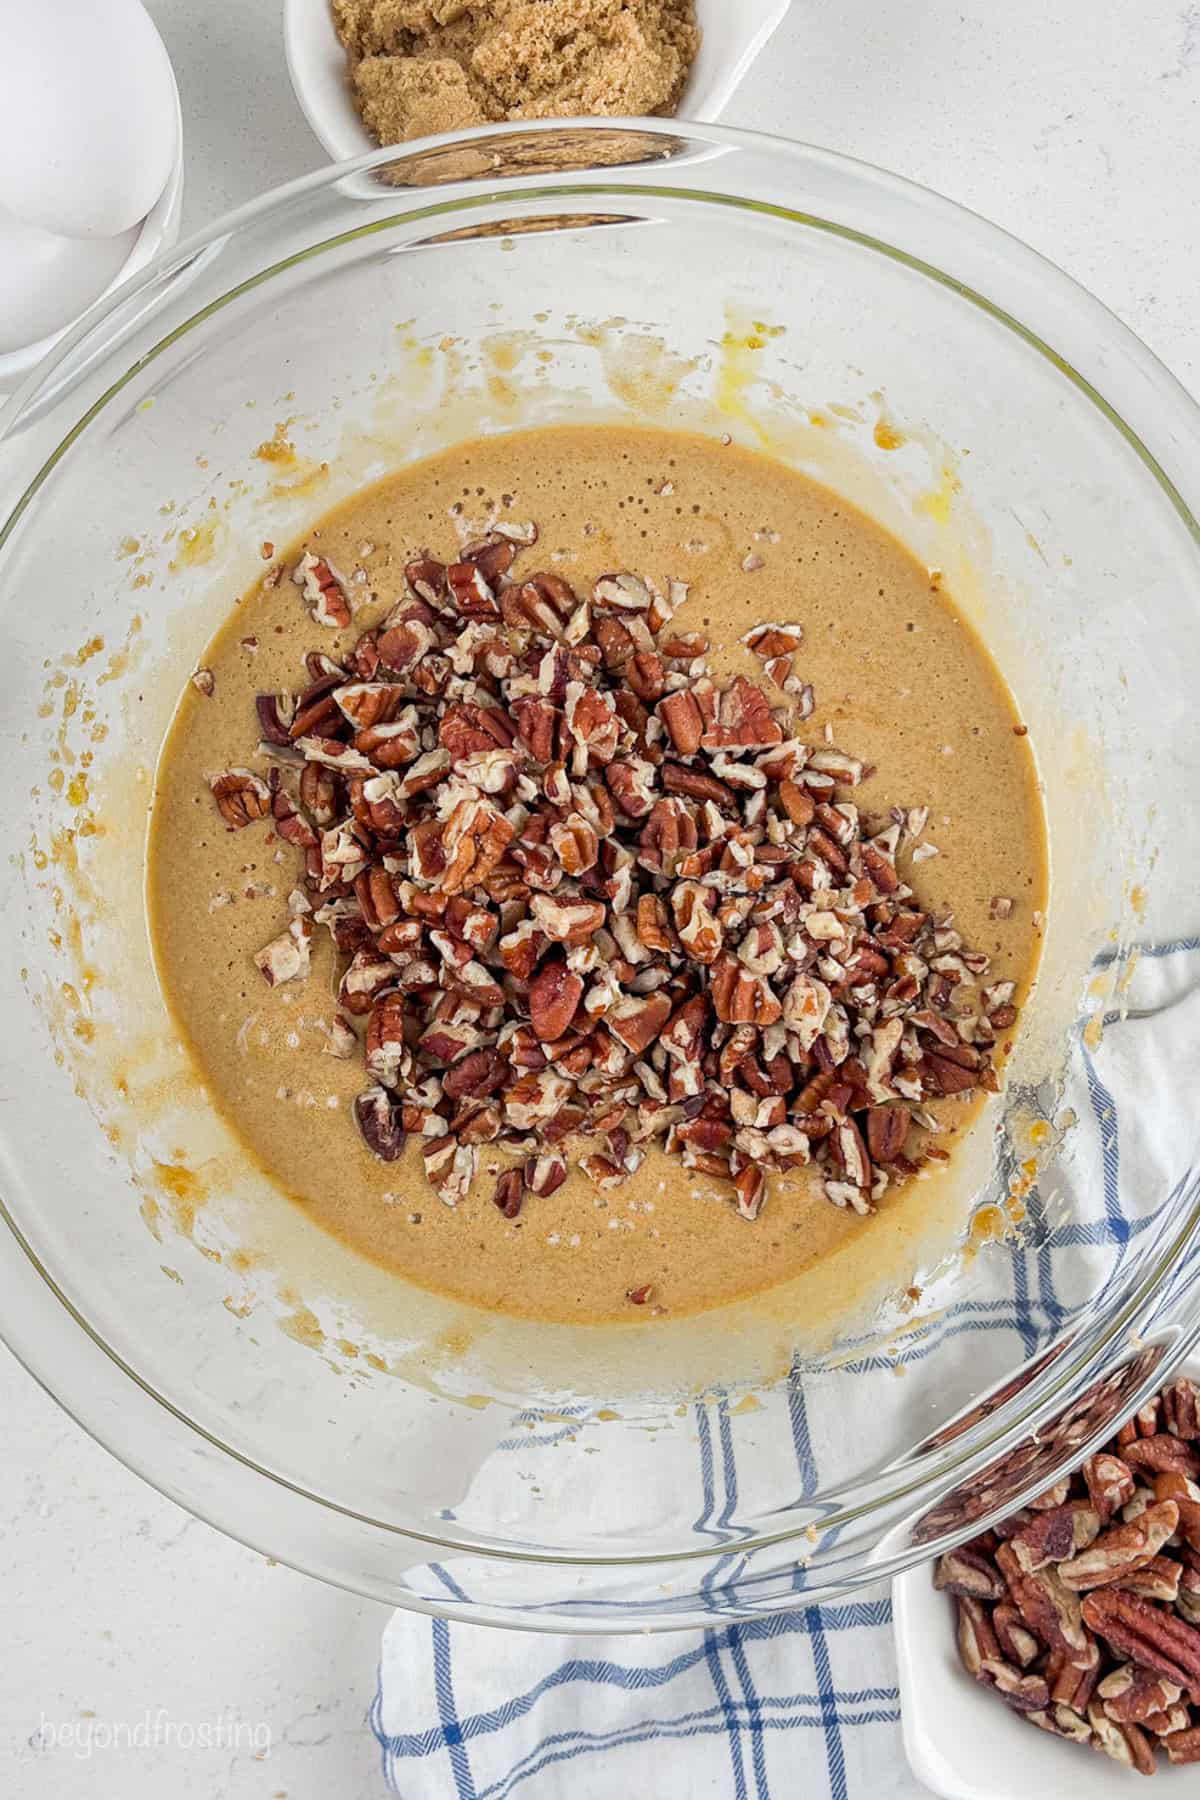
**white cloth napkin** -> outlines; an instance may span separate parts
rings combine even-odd
[[[926,1791],[909,1772],[903,1751],[889,1595],[877,1586],[848,1601],[698,1633],[589,1638],[491,1630],[398,1611],[386,1628],[371,1723],[381,1745],[384,1777],[407,1800],[558,1800],[625,1800],[632,1794],[748,1800],[908,1800]],[[951,1310],[936,1331],[983,1333],[1014,1366],[1117,1268],[1159,1205],[1169,1170],[1178,1167],[1178,1097],[1200,1074],[1200,938],[1144,948],[1099,1046],[1082,1058],[1085,1091],[1068,1097],[1086,1125],[1070,1179],[1072,1205],[1046,1216],[1035,1251],[1013,1255],[1006,1297]],[[798,1381],[780,1401],[803,1492],[815,1486],[813,1448],[826,1424],[871,1412],[872,1370],[859,1364],[810,1412]],[[732,1517],[738,1491],[737,1419],[719,1415],[717,1454],[705,1424],[698,1467],[680,1476],[696,1489],[694,1515],[719,1526]],[[429,1567],[427,1592],[464,1600],[449,1558]],[[1200,1246],[1171,1288],[1196,1278]]]

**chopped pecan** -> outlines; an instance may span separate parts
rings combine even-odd
[[[530,1021],[541,1042],[552,1041],[563,1037],[571,1025],[583,995],[584,983],[581,977],[570,970],[562,959],[552,958],[544,962],[530,984],[529,995]]]
[[[656,772],[654,764],[638,759],[617,758],[604,770],[604,779],[617,805],[625,815],[635,820],[647,817],[655,802],[653,783]]]
[[[668,954],[678,948],[678,942],[671,924],[664,901],[654,894],[644,894],[639,897],[637,909],[637,936],[647,949]]]
[[[600,840],[596,830],[578,811],[570,811],[564,820],[555,823],[550,829],[550,844],[566,875],[576,878],[594,868],[599,858]]]
[[[657,1040],[671,1014],[671,1000],[662,992],[645,996],[625,995],[607,1012],[605,1021],[609,1031],[630,1050],[639,1055]]]
[[[1101,1673],[1101,1655],[1096,1641],[1089,1639],[1086,1651],[1070,1656],[1060,1650],[1051,1651],[1046,1660],[1044,1671],[1050,1690],[1050,1697],[1053,1702],[1068,1705],[1079,1714],[1084,1712],[1092,1696]]]
[[[639,859],[645,868],[667,876],[675,875],[682,856],[696,847],[697,838],[695,822],[690,813],[677,800],[661,799],[656,801],[642,828],[639,841]]]
[[[798,624],[779,624],[768,623],[757,626],[743,635],[740,641],[761,660],[768,662],[780,656],[790,656],[799,648],[803,640],[803,627]]]
[[[500,611],[493,589],[479,564],[472,561],[462,560],[447,567],[447,582],[453,602],[461,616],[468,619],[499,619]]]
[[[739,806],[733,789],[710,774],[672,762],[664,762],[660,772],[662,785],[668,794],[677,795],[699,801],[710,801],[723,811],[735,812]]]
[[[572,756],[574,772],[582,776],[590,763],[602,766],[611,762],[616,753],[620,737],[620,721],[609,695],[582,682],[570,682],[566,690],[564,712],[564,725],[574,745]]]
[[[536,925],[549,941],[567,945],[586,944],[604,924],[607,910],[601,901],[571,900],[543,894],[535,894],[531,901],[531,912]]]
[[[407,1042],[405,1027],[407,1008],[404,996],[398,993],[384,994],[372,1007],[368,1020],[365,1044],[367,1072],[378,1085],[394,1090],[406,1083],[411,1072],[412,1058]]]
[[[749,638],[788,702],[775,713],[764,689],[740,676],[719,689],[701,663],[709,644],[698,634],[662,631],[687,589],[622,572],[601,577],[587,601],[551,572],[510,580],[517,550],[538,534],[502,523],[446,566],[425,552],[406,567],[409,594],[337,661],[311,651],[300,695],[261,696],[257,710],[273,777],[265,787],[277,835],[303,855],[306,892],[296,913],[328,928],[346,965],[338,989],[347,1013],[367,1019],[363,1054],[380,1090],[401,1092],[440,1192],[461,1199],[479,1144],[527,1153],[569,1141],[602,1186],[622,1182],[641,1159],[640,1140],[660,1135],[689,1168],[732,1180],[739,1212],[755,1218],[765,1190],[763,1171],[814,1162],[832,1203],[866,1213],[888,1183],[916,1172],[904,1149],[925,1096],[995,1086],[990,1052],[1012,983],[985,988],[982,1011],[954,1004],[987,970],[950,924],[904,905],[895,849],[921,811],[900,809],[869,839],[860,813],[837,793],[864,778],[864,764],[829,745],[783,736],[811,711],[811,693],[789,671],[799,629],[772,626]],[[1069,1493],[1047,1493],[1034,1508],[1046,1521],[1013,1534],[1027,1560],[1080,1548],[1103,1509]],[[1054,1723],[1057,1693],[1042,1704],[1033,1665],[1001,1648],[994,1684]],[[350,595],[316,556],[296,577],[329,618]],[[227,796],[230,824],[266,814],[255,775]],[[1132,1435],[1148,1444],[1168,1431],[1147,1413]],[[298,807],[279,772],[290,760],[301,768]],[[1169,1436],[1186,1444],[1187,1396],[1182,1395]],[[1027,1607],[1068,1604],[1034,1584]],[[1015,1622],[1009,1635],[1024,1652],[1031,1628]]]
[[[290,726],[295,714],[295,699],[289,694],[257,694],[255,703],[262,735],[267,742],[276,745],[287,745],[292,742]]]
[[[652,706],[661,698],[665,689],[665,674],[661,658],[653,652],[639,652],[630,658],[624,670],[626,682],[645,706]]]
[[[598,609],[630,613],[644,613],[649,611],[652,600],[651,591],[645,579],[633,574],[624,572],[601,576],[593,587],[592,602]]]
[[[1051,1487],[1029,1501],[1029,1508],[1034,1511],[1049,1511],[1062,1507],[1069,1497],[1071,1483],[1069,1476],[1062,1478]],[[1099,1526],[1090,1533],[1094,1537]]]
[[[667,731],[674,749],[683,757],[694,755],[699,749],[704,732],[705,722],[698,703],[691,690],[681,689],[667,696],[659,702],[657,712]]]
[[[313,926],[312,920],[304,915],[292,919],[287,929],[254,955],[254,961],[269,985],[276,986],[293,979],[306,977],[309,972]]]
[[[443,827],[442,850],[446,865],[437,881],[443,892],[452,895],[467,887],[480,885],[497,865],[515,836],[514,827],[504,814],[488,801],[481,797],[460,801]]]
[[[605,668],[613,672],[621,672],[636,653],[636,643],[630,632],[616,617],[601,615],[594,620],[593,635],[600,648]]]
[[[455,1136],[447,1134],[441,1137],[427,1137],[421,1142],[426,1178],[444,1204],[453,1207],[467,1195],[477,1166],[478,1152],[474,1146],[462,1143]]]
[[[564,1157],[555,1151],[527,1160],[524,1169],[525,1185],[530,1192],[539,1196],[547,1196],[556,1191],[566,1181],[567,1165]]]
[[[722,955],[714,966],[711,981],[712,1003],[717,1016],[722,1022],[751,1024],[764,1028],[777,1023],[782,1016],[782,1006],[766,982],[751,975],[732,957]]]
[[[267,783],[251,771],[243,768],[234,768],[210,778],[210,786],[220,814],[230,829],[240,829],[266,817],[270,810],[271,796]]]
[[[875,1105],[868,1110],[866,1118],[868,1148],[873,1161],[878,1164],[888,1164],[901,1154],[906,1143],[911,1122],[911,1116],[907,1108],[899,1105]]]
[[[369,1150],[382,1161],[389,1162],[397,1160],[404,1150],[405,1136],[398,1101],[381,1086],[372,1086],[358,1095],[353,1104],[353,1117]]]
[[[456,1100],[465,1097],[477,1099],[487,1097],[506,1084],[509,1077],[509,1065],[501,1053],[494,1049],[480,1049],[463,1057],[448,1069],[443,1079],[443,1088],[447,1097]]]
[[[278,771],[272,769],[272,787],[271,814],[275,832],[281,839],[307,852],[318,847],[318,837],[297,809],[290,797],[276,782]]]
[[[703,748],[710,751],[736,747],[743,749],[766,749],[779,745],[783,739],[783,731],[771,710],[769,699],[764,691],[739,675],[721,694],[715,721],[710,723],[700,739]]]
[[[1194,1550],[1200,1553],[1200,1486],[1180,1473],[1163,1473],[1156,1476],[1154,1486],[1155,1498],[1159,1501],[1172,1501],[1178,1509],[1180,1536]]]
[[[391,960],[364,949],[355,953],[344,973],[339,988],[339,1003],[344,1010],[354,1015],[363,1015],[370,1011],[376,998],[383,990],[397,981],[398,973],[396,965]]]
[[[522,1169],[510,1169],[503,1172],[497,1180],[493,1195],[493,1202],[505,1218],[511,1220],[516,1218],[520,1213],[523,1201],[525,1185],[524,1175]]]
[[[671,900],[679,943],[691,960],[706,965],[714,963],[721,952],[723,944],[723,929],[715,910],[716,892],[693,881],[680,881],[673,890]]]
[[[327,560],[305,551],[293,572],[293,579],[302,589],[303,596],[308,603],[315,623],[335,629],[342,629],[350,625],[351,617],[347,585]]]
[[[1087,1744],[1092,1741],[1093,1735],[1090,1724],[1067,1706],[1056,1705],[1046,1712],[1032,1711],[1024,1715],[1027,1720],[1051,1734],[1076,1743]]]
[[[463,552],[463,560],[473,562],[489,584],[494,587],[509,571],[515,559],[518,544],[530,544],[536,541],[537,527],[510,527],[506,530],[495,529],[484,538],[468,545]],[[532,531],[533,537],[513,535],[527,529]]]

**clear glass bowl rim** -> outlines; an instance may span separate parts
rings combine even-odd
[[[396,220],[438,218],[497,200],[531,202],[555,195],[665,194],[721,208],[744,209],[833,233],[900,261],[989,314],[1065,375],[1139,456],[1200,550],[1200,407],[1154,354],[1101,303],[1043,256],[966,208],[902,177],[837,152],[764,134],[678,119],[529,121],[519,133],[639,131],[675,144],[681,139],[790,165],[803,192],[803,171],[843,185],[846,198],[893,210],[918,239],[937,238],[958,264],[971,264],[970,279],[864,229],[722,187],[711,191],[685,167],[683,182],[664,180],[670,161],[491,177],[434,187],[415,205],[420,187],[398,188],[374,196],[369,219],[307,246],[308,257]],[[497,1607],[425,1603],[330,1556],[293,1509],[339,1518],[415,1547],[462,1552],[466,1544],[355,1514],[245,1458],[200,1427],[118,1356],[65,1297],[32,1249],[0,1196],[0,1211],[26,1266],[14,1277],[7,1258],[0,1260],[0,1335],[22,1364],[85,1430],[143,1478],[231,1536],[327,1581],[437,1615],[512,1626],[530,1621]],[[1122,1359],[1117,1350],[1154,1321],[1154,1298],[1200,1224],[1200,1171],[1188,1171],[1184,1219],[1171,1241],[1101,1320],[1087,1319],[1069,1351],[1051,1362],[1019,1395],[940,1450],[915,1480],[910,1468],[887,1493],[842,1491],[835,1525],[907,1499],[917,1506],[1005,1454]],[[38,402],[68,409],[75,381],[121,349],[109,323],[144,296],[150,313],[170,291],[170,278],[201,257],[219,254],[298,203],[351,177],[452,146],[474,147],[514,135],[505,124],[394,147],[318,170],[235,210],[157,260],[78,325],[0,412],[0,443],[15,437]],[[89,1378],[119,1401],[131,1381],[174,1432],[215,1449],[239,1477],[205,1504],[165,1473],[132,1424],[122,1435],[121,1408],[81,1402],[42,1341],[47,1307],[59,1330],[69,1318],[97,1353]],[[196,323],[298,259],[291,255],[242,278],[118,373],[33,470],[0,531],[0,550],[63,453],[139,369]],[[819,1578],[791,1603],[811,1605],[926,1560],[987,1524],[985,1515],[939,1539],[864,1559],[861,1570],[822,1589]],[[1130,1414],[1200,1339],[1199,1295],[1163,1328],[1164,1359],[1127,1398]],[[629,1558],[543,1554],[474,1545],[480,1556],[534,1566],[617,1569],[637,1567]],[[704,1547],[648,1556],[648,1564],[712,1565],[720,1553]],[[742,1553],[802,1541],[792,1527],[741,1539]],[[671,1629],[705,1622],[701,1612],[654,1621],[639,1612],[637,1629]],[[265,1479],[269,1490],[259,1525],[246,1524],[245,1497]],[[579,1625],[554,1613],[543,1628],[603,1631],[594,1619]],[[275,1530],[270,1489],[288,1515]],[[38,1294],[18,1290],[31,1265]],[[1064,1456],[1064,1466],[1077,1464],[1091,1444]],[[739,1617],[737,1607],[722,1603],[723,1618]]]

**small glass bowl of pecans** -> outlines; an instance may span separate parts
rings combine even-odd
[[[1200,1764],[1200,1370],[1195,1364],[1142,1405],[1105,1446],[1011,1517],[938,1558],[932,1569],[913,1570],[896,1585],[896,1626],[907,1750],[916,1774],[938,1793],[990,1800],[1020,1792],[1070,1794],[1072,1766],[1077,1766],[1079,1792],[1126,1791],[1129,1772],[1150,1776]],[[1107,1765],[1077,1755],[1085,1747],[1103,1753]]]

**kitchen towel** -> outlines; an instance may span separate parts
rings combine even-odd
[[[385,1780],[405,1800],[556,1800],[626,1800],[630,1794],[753,1800],[905,1800],[927,1792],[909,1772],[904,1756],[888,1588],[877,1585],[840,1604],[804,1607],[753,1623],[728,1623],[704,1632],[592,1638],[496,1630],[397,1611],[385,1631],[371,1724],[380,1744]],[[1015,1365],[1030,1348],[1031,1320],[1040,1332],[1066,1315],[1080,1280],[1080,1248],[1091,1249],[1110,1274],[1151,1216],[1156,1199],[1151,1178],[1132,1195],[1121,1183],[1122,1163],[1150,1174],[1161,1167],[1182,1067],[1200,1074],[1200,938],[1145,947],[1123,981],[1120,1010],[1109,1015],[1100,1045],[1083,1053],[1083,1092],[1067,1097],[1091,1127],[1073,1173],[1071,1202],[1043,1232],[1034,1265],[1037,1293],[1030,1293],[1029,1269],[1015,1257],[1010,1303],[948,1316],[940,1329],[1007,1334]],[[734,1434],[715,1447],[699,1411],[696,1466],[690,1471],[699,1516],[715,1522],[732,1515],[739,1474]],[[802,1385],[797,1379],[786,1399],[801,1486],[811,1492],[813,1463]],[[463,1600],[449,1559],[429,1567],[451,1606]],[[1056,1281],[1055,1250],[1072,1248],[1072,1278]]]

